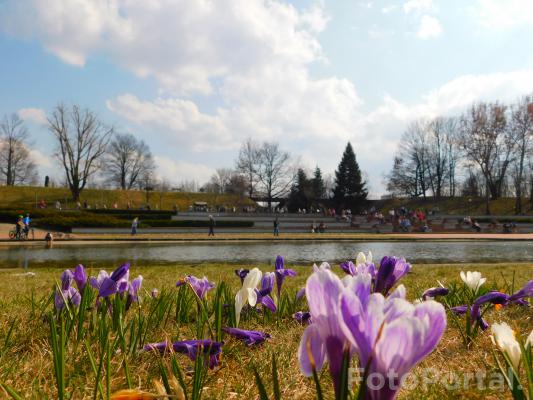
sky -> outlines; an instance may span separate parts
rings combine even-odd
[[[217,168],[233,166],[241,143],[249,137],[260,141],[276,141],[310,172],[318,165],[326,175],[333,174],[348,140],[352,143],[374,199],[384,193],[384,175],[389,172],[400,137],[411,120],[458,114],[475,101],[514,101],[523,95],[533,93],[533,1],[525,0],[123,0],[0,0],[0,115],[18,113],[31,132],[32,153],[42,177],[47,173],[60,182],[52,135],[46,128],[46,118],[58,103],[77,104],[95,111],[104,122],[114,125],[119,132],[132,133],[152,147],[160,177],[176,184],[186,181],[206,182]]]

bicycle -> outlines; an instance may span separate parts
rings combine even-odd
[[[29,230],[24,230],[26,229],[21,230],[17,235],[17,231],[16,227],[9,231],[9,239],[14,240],[28,240],[29,232]]]

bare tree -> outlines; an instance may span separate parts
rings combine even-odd
[[[148,146],[145,142],[136,138],[131,134],[117,134],[111,141],[106,156],[106,174],[111,182],[115,184],[123,190],[138,187],[141,183],[141,178],[148,172],[155,170],[155,167],[152,155]]]
[[[258,181],[259,157],[259,146],[249,137],[241,146],[236,163],[236,169],[244,175],[246,179],[248,187],[248,195],[251,199],[254,194],[256,185]]]
[[[272,142],[264,142],[259,149],[258,156],[257,175],[261,190],[267,201],[269,210],[271,210],[273,199],[287,195],[290,189],[295,173],[294,169],[290,162],[290,154],[280,149],[279,144]]]
[[[488,191],[492,199],[500,198],[508,167],[513,159],[516,141],[508,126],[506,115],[506,107],[497,103],[489,104],[481,103],[471,107],[471,109],[461,117],[458,135],[458,142],[468,161],[477,165],[483,174]]]
[[[421,194],[420,190],[418,168],[417,164],[408,159],[397,156],[394,159],[393,167],[386,179],[386,183],[387,191],[395,195],[401,196],[406,195],[410,197],[417,197]]]
[[[76,104],[69,109],[60,103],[48,119],[49,128],[57,140],[57,150],[56,155],[64,169],[68,186],[74,201],[79,200],[80,194],[87,184],[89,178],[97,172],[110,140],[113,134],[114,129],[103,124],[97,117],[95,113],[87,109],[82,109]]]
[[[234,175],[234,171],[228,168],[217,168],[215,174],[213,174],[209,182],[206,186],[207,191],[221,194],[222,193],[226,193],[228,187],[231,181],[232,176]]]
[[[36,182],[37,176],[36,167],[31,158],[27,142],[29,134],[21,119],[15,113],[10,116],[5,115],[0,125],[0,176],[7,186],[12,186],[18,184],[24,184]]]
[[[524,190],[525,182],[524,176],[525,172],[527,158],[532,149],[533,121],[533,98],[529,95],[520,100],[517,104],[513,105],[511,111],[511,132],[516,142],[516,157],[513,163],[512,175],[515,191],[515,210],[517,214],[522,213],[522,199]]]

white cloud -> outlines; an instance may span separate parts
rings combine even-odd
[[[173,184],[189,181],[195,181],[201,185],[209,180],[211,176],[215,173],[215,169],[214,169],[202,164],[184,162],[175,160],[167,157],[155,156],[154,159],[156,164],[158,177],[167,181]]]
[[[26,121],[30,121],[39,124],[44,125],[47,123],[47,119],[45,111],[41,109],[37,108],[25,108],[18,110],[17,115],[22,119]]]
[[[16,36],[38,39],[48,51],[70,64],[82,66],[93,53],[104,54],[116,63],[142,77],[155,77],[161,90],[181,94],[200,93],[209,94],[214,92],[213,79],[223,78],[230,74],[249,73],[276,58],[277,62],[302,65],[322,58],[321,47],[314,34],[324,29],[328,18],[322,8],[315,6],[306,11],[300,12],[292,6],[279,1],[241,0],[196,1],[186,0],[152,0],[148,1],[116,0],[8,0],[0,4],[0,29]]]
[[[435,38],[441,35],[442,31],[442,28],[439,20],[434,17],[428,15],[424,15],[421,20],[419,28],[416,36],[422,39],[426,39]]]
[[[406,14],[415,13],[421,13],[434,10],[435,6],[433,0],[409,0],[404,2],[403,9]]]
[[[39,171],[42,168],[49,169],[53,167],[53,164],[51,158],[40,151],[36,149],[30,149],[30,158],[34,161],[37,166]]]
[[[472,14],[479,24],[488,29],[493,29],[497,28],[506,29],[513,28],[518,26],[527,25],[533,27],[533,2],[530,0],[477,0],[475,5],[470,8]]]

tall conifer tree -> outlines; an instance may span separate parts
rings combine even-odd
[[[348,142],[337,170],[335,174],[334,202],[338,208],[348,209],[356,211],[363,206],[367,196],[366,184],[362,179],[360,170],[351,144]]]

